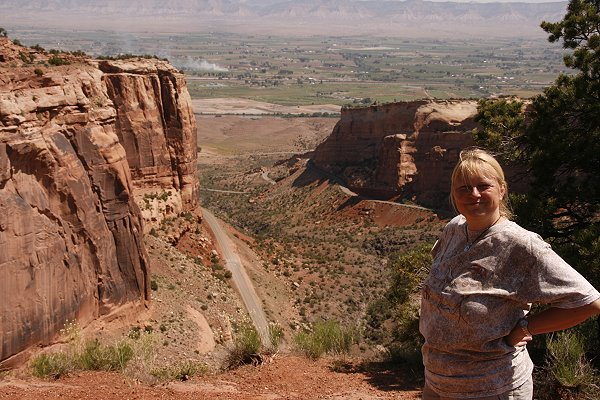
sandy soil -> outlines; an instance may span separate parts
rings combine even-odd
[[[320,105],[285,106],[245,99],[233,98],[214,98],[212,99],[196,99],[192,101],[193,106],[196,113],[207,114],[267,115],[272,114],[310,114],[318,112],[339,113],[341,106],[328,104]]]
[[[170,383],[166,385],[153,387],[140,385],[116,373],[86,372],[55,381],[43,381],[35,379],[21,379],[13,378],[0,382],[0,399],[37,400],[41,398],[48,399],[172,399],[223,399],[240,400],[263,399],[275,400],[280,399],[300,399],[304,400],[319,399],[371,400],[380,399],[420,399],[420,390],[413,388],[410,383],[383,366],[372,366],[367,369],[360,369],[349,363],[340,366],[341,371],[337,372],[331,371],[332,359],[324,359],[314,361],[292,356],[275,356],[271,361],[258,367],[247,366],[217,375],[197,377],[185,382]]]

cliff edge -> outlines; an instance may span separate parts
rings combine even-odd
[[[349,188],[358,193],[383,199],[409,199],[427,207],[449,209],[448,199],[451,172],[458,158],[460,150],[474,144],[470,131],[477,126],[474,120],[477,110],[477,100],[458,100],[438,101],[425,100],[393,103],[362,108],[342,108],[341,118],[330,136],[316,148],[312,159],[317,166],[343,179]]]
[[[75,320],[82,326],[125,305],[143,306],[149,298],[149,265],[143,242],[143,231],[171,214],[196,209],[198,185],[196,177],[196,127],[190,99],[183,76],[167,62],[155,59],[93,60],[81,55],[47,53],[41,49],[31,49],[16,45],[6,38],[0,37],[0,361],[7,360],[32,346],[51,343],[66,321]],[[147,220],[145,224],[140,205],[144,210]]]

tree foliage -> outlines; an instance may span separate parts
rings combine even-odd
[[[547,238],[559,253],[596,285],[600,284],[600,6],[600,0],[571,0],[564,19],[557,23],[542,22],[541,27],[550,34],[549,41],[554,42],[562,40],[564,48],[573,51],[564,57],[565,66],[575,69],[571,75],[560,74],[554,83],[532,101],[525,116],[520,121],[516,114],[518,105],[504,99],[496,101],[488,100],[481,102],[478,117],[483,128],[482,132],[476,132],[475,137],[480,144],[498,152],[507,160],[518,163],[529,172],[533,180],[528,194],[515,197],[515,210],[520,223]]]
[[[488,148],[496,152],[504,155],[504,158],[514,161],[519,159],[519,140],[521,137],[524,124],[523,102],[516,99],[508,99],[494,100],[484,99],[479,102],[478,107],[478,114],[475,119],[483,128],[473,130],[473,136],[478,143],[485,143]]]
[[[383,344],[397,352],[396,356],[403,358],[411,354],[420,354],[420,349],[423,343],[423,339],[419,332],[418,322],[419,318],[419,304],[417,295],[420,291],[420,286],[428,274],[432,261],[431,252],[431,244],[421,244],[403,253],[397,253],[391,256],[388,264],[391,271],[391,283],[384,297],[377,301],[371,303],[367,311],[367,319],[366,336],[372,340]]]

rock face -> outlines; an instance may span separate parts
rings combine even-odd
[[[477,126],[474,121],[477,105],[476,101],[457,100],[453,101],[421,101],[394,103],[355,109],[346,108],[342,110],[341,118],[330,136],[318,146],[313,157],[315,165],[342,178],[353,191],[366,195],[389,199],[396,198],[407,198],[432,208],[448,208],[448,198],[451,172],[457,160],[460,150],[474,144],[472,137],[467,133]]]
[[[167,63],[155,60],[138,60],[134,62],[125,62],[103,61],[99,63],[100,70],[104,72],[103,78],[108,94],[117,111],[115,130],[120,142],[125,149],[134,184],[136,201],[140,205],[145,222],[145,231],[149,230],[165,218],[198,207],[198,197],[196,124],[190,97],[183,76]]]
[[[167,63],[158,60],[112,61],[97,62],[81,57],[61,54],[59,58],[70,65],[51,66],[47,62],[53,57],[43,52],[13,45],[7,38],[0,38],[0,361],[8,359],[34,345],[51,343],[66,321],[73,320],[84,326],[93,320],[127,304],[144,304],[149,297],[149,275],[147,257],[143,242],[143,222],[140,209],[134,200],[151,190],[157,193],[171,193],[173,213],[197,207],[195,121],[183,77]]]

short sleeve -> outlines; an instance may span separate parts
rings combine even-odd
[[[460,225],[462,216],[459,215],[451,220],[444,228],[438,238],[431,250],[431,254],[434,261],[438,256],[443,255],[449,243],[451,238],[455,235],[457,230]]]
[[[553,251],[548,243],[544,242],[539,235],[531,234],[528,240],[521,250],[527,253],[529,260],[523,267],[527,268],[526,279],[521,286],[519,295],[524,298],[527,303],[534,303],[549,304],[555,307],[564,308],[573,308],[589,304],[600,298],[600,293],[578,272]]]

